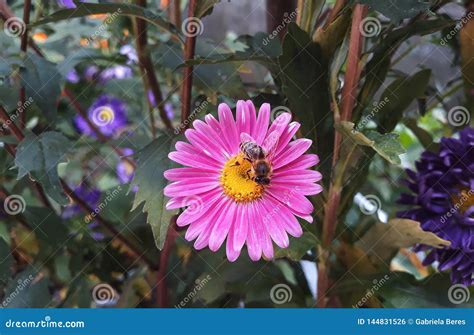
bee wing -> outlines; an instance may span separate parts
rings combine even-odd
[[[255,141],[248,133],[242,132],[240,135],[240,141],[241,143],[250,142],[255,142]]]
[[[275,153],[276,147],[278,143],[279,137],[277,132],[276,131],[272,131],[267,137],[264,141],[264,142],[262,146],[267,156],[267,158],[271,160],[273,157]]]

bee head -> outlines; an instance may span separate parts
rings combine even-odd
[[[257,184],[264,185],[269,185],[270,183],[270,178],[266,177],[257,176],[255,179],[255,181]]]

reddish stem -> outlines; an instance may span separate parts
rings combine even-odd
[[[169,260],[170,255],[175,243],[176,238],[178,234],[175,229],[174,225],[177,217],[176,216],[171,219],[171,223],[168,229],[166,240],[162,250],[160,254],[160,267],[157,276],[157,290],[156,288],[158,306],[162,308],[169,307],[168,296],[168,292],[166,279]]]

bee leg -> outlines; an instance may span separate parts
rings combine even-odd
[[[246,174],[249,179],[254,180],[254,177],[251,176],[251,169],[250,169],[246,171]]]
[[[240,164],[237,160],[235,163],[230,166],[240,166]]]

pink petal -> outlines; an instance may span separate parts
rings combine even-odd
[[[240,143],[239,136],[235,122],[233,118],[231,110],[227,104],[221,103],[218,107],[219,120],[222,132],[222,135],[228,144],[231,150],[230,154],[235,154],[238,152]]]
[[[237,103],[236,108],[236,119],[237,129],[239,134],[243,132],[250,134],[251,133],[250,112],[249,110],[246,102],[240,99]]]
[[[214,177],[218,179],[220,175],[220,172],[213,170],[208,170],[196,168],[175,168],[165,171],[164,174],[165,178],[171,181],[179,181],[186,180],[189,178],[203,177],[206,178],[210,177]]]
[[[201,217],[209,212],[214,207],[218,200],[222,198],[222,192],[218,187],[216,189],[206,193],[198,196],[184,197],[179,197],[171,199],[168,203],[166,208],[170,207],[171,208],[177,208],[173,206],[176,204],[182,206],[192,206],[187,208],[181,213],[177,219],[177,225],[181,227],[189,224],[192,222],[196,221]]]
[[[299,212],[305,214],[309,214],[314,210],[312,203],[304,196],[294,190],[270,185],[266,190],[269,194],[279,201],[287,206],[290,210]]]
[[[312,141],[308,139],[299,139],[290,143],[282,153],[278,156],[276,156],[273,162],[273,169],[276,170],[281,167],[291,163],[292,162],[303,155],[310,147],[312,143]]]
[[[265,200],[259,203],[261,209],[259,209],[261,213],[265,213],[262,218],[262,221],[267,232],[271,238],[279,247],[284,248],[288,247],[289,243],[289,239],[283,227],[280,223],[278,208],[270,208]]]
[[[268,128],[270,116],[270,105],[267,103],[263,103],[265,104],[262,104],[259,110],[256,123],[256,127],[253,136],[256,141],[261,146],[266,136]]]
[[[319,163],[319,158],[317,155],[313,154],[306,154],[301,156],[301,157],[289,164],[285,165],[285,167],[284,171],[296,170],[300,170],[309,168]],[[278,171],[274,171],[275,175]]]
[[[282,180],[279,179],[277,180],[272,179],[271,184],[276,187],[280,187],[290,189],[300,193],[300,194],[307,195],[313,195],[318,194],[324,189],[319,184],[315,184],[306,182],[299,180],[300,181],[292,180],[294,181]]]
[[[214,224],[216,218],[220,215],[220,211],[225,204],[225,198],[219,198],[206,212],[201,218],[191,223],[186,232],[185,236],[186,240],[190,241],[195,239],[198,235],[202,234],[204,229],[208,228],[210,225],[210,230]]]
[[[237,208],[237,204],[231,201],[227,210],[215,225],[211,233],[209,240],[209,246],[210,250],[215,252],[219,249],[226,238],[232,223],[235,221],[235,216]]]
[[[257,226],[259,225],[255,211],[252,203],[249,203],[248,206],[249,215],[248,230],[248,234],[246,242],[247,247],[249,256],[252,261],[257,261],[261,258],[262,250],[261,244],[259,238],[257,234]]]
[[[195,249],[200,250],[204,248],[209,244],[209,240],[212,230],[216,223],[220,222],[226,214],[231,203],[230,199],[224,199],[222,207],[216,210],[216,216],[214,216],[209,220],[205,222],[207,222],[202,232],[201,232],[194,245]]]
[[[184,181],[174,182],[170,184],[165,187],[164,192],[165,196],[170,197],[179,197],[196,195],[205,192],[212,190],[220,186],[218,182],[214,180],[212,181],[195,182],[191,183],[185,182]]]
[[[214,142],[210,141],[208,136],[201,134],[197,131],[193,129],[187,129],[185,132],[185,136],[194,147],[199,149],[203,153],[212,159],[225,164],[226,159],[225,152],[222,152],[222,149]]]
[[[289,113],[280,113],[282,114],[278,115],[272,123],[267,133],[268,134],[269,134],[274,131],[279,135],[277,136],[281,136],[288,127],[288,125],[291,120],[291,114]]]
[[[272,175],[272,181],[284,182],[299,181],[303,181],[307,183],[311,183],[319,181],[323,178],[319,171],[309,170],[289,170],[281,169]]]
[[[269,197],[264,200],[270,201],[269,202],[273,208],[277,208],[281,214],[279,217],[286,231],[292,236],[296,237],[300,237],[303,233],[301,226],[298,221],[288,208],[271,197]]]
[[[234,230],[235,222],[230,229],[226,244],[226,253],[227,257],[230,262],[233,262],[239,257],[241,249],[237,249],[234,244],[235,228]]]
[[[207,169],[216,171],[217,170],[221,170],[222,166],[214,160],[211,160],[203,155],[186,153],[184,152],[179,152],[175,151],[168,154],[168,157],[172,160],[182,165],[197,168]]]
[[[210,141],[216,144],[220,151],[220,155],[223,157],[230,158],[230,147],[228,147],[227,143],[222,139],[220,126],[217,120],[213,119],[213,115],[206,115],[206,120],[213,120],[212,122],[216,128],[214,128],[208,124],[200,120],[196,120],[193,124],[194,128],[198,131],[203,135],[207,136]]]
[[[296,133],[300,127],[300,124],[297,122],[291,122],[281,135],[280,139],[279,140],[278,145],[276,149],[276,155],[277,155],[284,149],[285,149],[288,144]]]
[[[236,251],[240,251],[245,243],[247,237],[250,218],[248,211],[247,205],[241,204],[238,209],[236,220],[233,226],[234,236],[233,245]]]
[[[255,107],[251,100],[247,100],[246,102],[248,111],[249,111],[249,115],[248,117],[250,126],[250,130],[249,134],[253,137],[255,135],[256,121],[256,117],[257,115]]]

